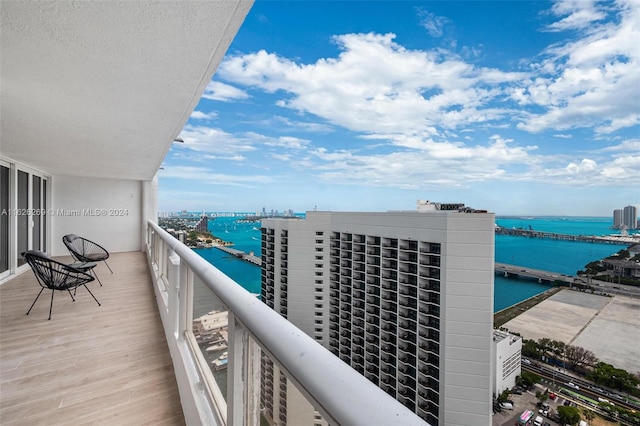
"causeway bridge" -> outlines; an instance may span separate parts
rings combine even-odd
[[[567,275],[549,271],[535,269],[523,266],[513,265],[496,262],[495,264],[494,271],[496,274],[501,273],[506,277],[511,276],[516,276],[534,279],[536,279],[541,282],[547,281],[545,282],[561,281],[569,283],[574,282],[574,277]]]
[[[256,255],[246,253],[240,250],[239,250],[224,246],[217,246],[217,248],[240,259],[247,261],[261,267],[261,261],[260,257],[254,256]]]
[[[499,235],[504,235],[521,236],[533,238],[542,238],[558,240],[573,241],[608,244],[629,245],[640,242],[640,238],[636,238],[629,236],[596,236],[574,235],[554,233],[550,232],[538,231],[532,229],[514,228],[507,228],[499,226],[495,226],[495,233]]]

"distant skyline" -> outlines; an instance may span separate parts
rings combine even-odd
[[[172,146],[159,173],[159,211],[228,211],[287,210],[385,211],[415,209],[416,199],[461,203],[501,215],[612,216],[614,210],[631,204],[640,209],[640,36],[640,1],[598,2],[583,0],[551,2],[515,1],[439,1],[435,2],[385,1],[256,1],[180,137],[185,141]]]

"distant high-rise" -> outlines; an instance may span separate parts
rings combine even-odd
[[[418,211],[396,211],[383,213],[307,212],[306,219],[297,221],[274,219],[262,220],[262,300],[389,394],[414,411],[431,425],[489,425],[491,421],[494,251],[494,214],[467,209],[463,205],[423,203],[418,203]],[[287,393],[291,388],[283,381],[277,367],[265,359],[262,368],[262,404],[267,415],[282,421],[293,421],[294,408]],[[311,415],[306,422],[320,424],[320,420]]]
[[[623,223],[626,228],[630,230],[633,229],[637,229],[638,227],[637,214],[637,210],[635,206],[631,205],[624,207],[623,214]]]
[[[199,221],[197,222],[195,226],[195,230],[199,232],[208,232],[208,217],[204,212],[200,217]]]
[[[613,227],[617,229],[621,229],[624,223],[623,209],[615,209],[613,213]]]

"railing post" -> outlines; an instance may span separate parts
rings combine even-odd
[[[179,275],[180,281],[178,287],[178,312],[177,314],[178,322],[177,326],[178,330],[178,334],[177,338],[180,340],[184,339],[184,333],[192,331],[193,313],[193,280],[194,276],[188,265],[181,261]]]
[[[232,311],[228,311],[228,356],[229,362],[227,376],[227,424],[248,426],[260,424],[260,407],[259,403],[260,375],[260,350],[245,328],[236,318]]]
[[[180,334],[179,322],[181,313],[180,304],[180,292],[181,288],[180,283],[180,257],[172,250],[168,248],[167,277],[167,281],[168,285],[167,289],[168,295],[168,311],[172,329],[171,331],[177,339]]]

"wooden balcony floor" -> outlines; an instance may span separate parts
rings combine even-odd
[[[40,289],[33,272],[27,271],[0,286],[0,425],[14,425],[185,425],[172,364],[153,290],[145,253],[139,252],[113,254],[109,260],[113,275],[101,261],[95,269],[103,284],[101,288],[97,281],[87,284],[102,306],[98,306],[85,288],[79,288],[75,302],[64,292],[55,291],[52,319],[47,321],[52,291],[44,291],[29,315],[25,315]]]

